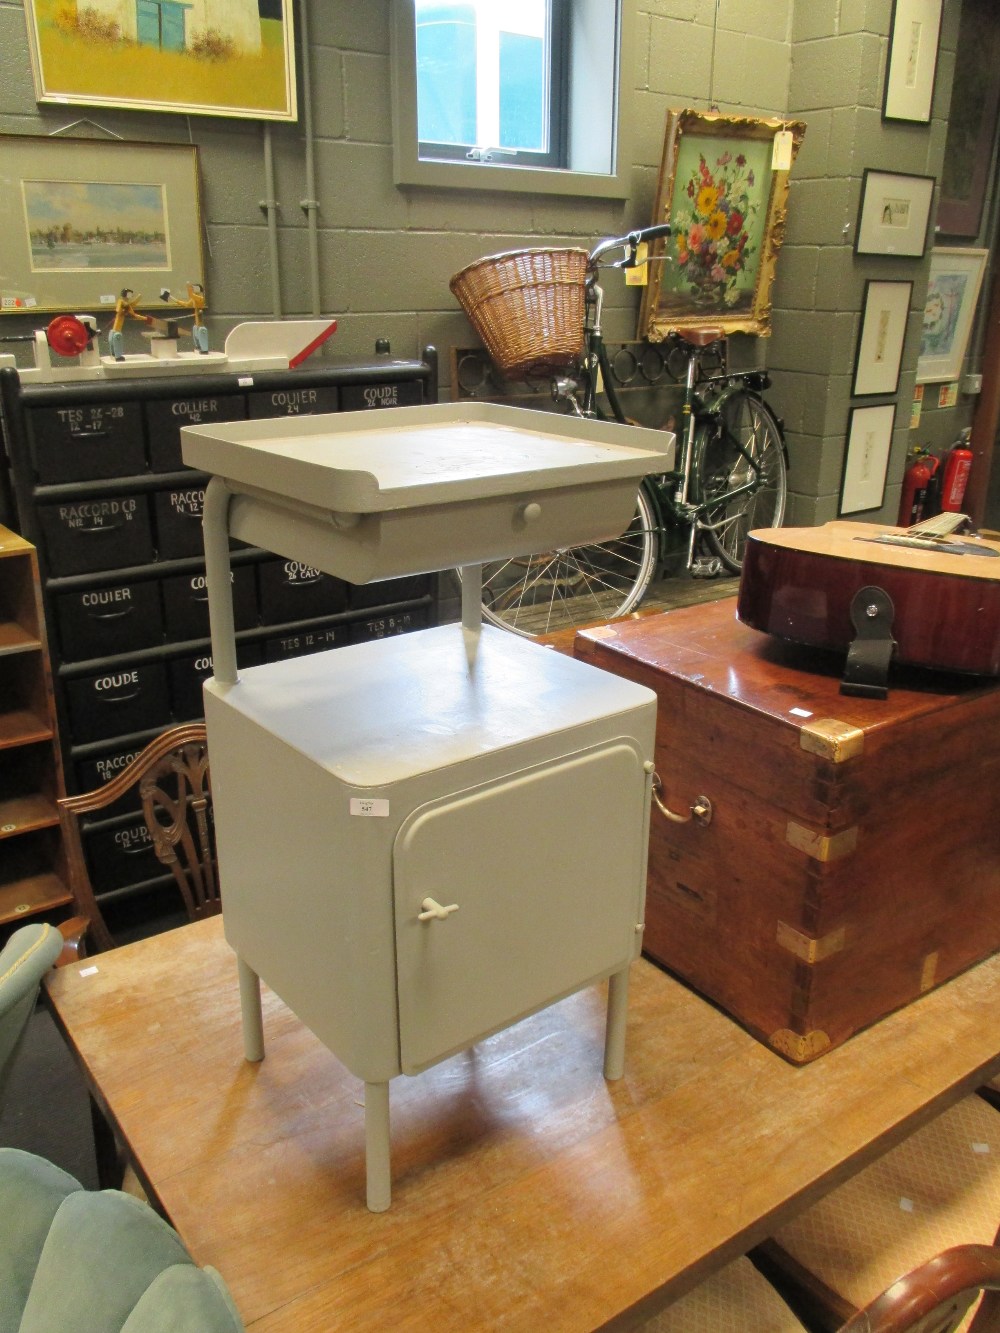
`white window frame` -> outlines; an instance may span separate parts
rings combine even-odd
[[[507,164],[498,159],[488,163],[419,159],[417,137],[415,8],[412,0],[392,0],[391,67],[393,114],[394,177],[396,184],[557,194],[622,199],[629,197],[631,182],[631,127],[633,98],[633,24],[635,0],[573,0],[572,9],[576,50],[586,53],[588,41],[599,41],[606,47],[611,4],[617,8],[618,59],[605,62],[606,86],[596,87],[593,61],[577,59],[569,77],[586,78],[587,95],[570,99],[568,130],[570,167],[562,170]],[[609,108],[605,122],[594,125],[591,110],[595,105]],[[595,159],[606,162],[610,156],[614,168],[609,173],[595,168]]]

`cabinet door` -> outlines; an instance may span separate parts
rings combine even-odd
[[[498,782],[422,806],[407,818],[394,841],[394,877],[401,1068],[411,1074],[622,966],[633,956],[644,888],[645,777],[639,753],[627,742],[616,743],[514,774]],[[442,919],[419,920],[425,898],[456,909]]]

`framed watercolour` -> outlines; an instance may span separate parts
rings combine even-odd
[[[122,288],[131,288],[145,307],[161,306],[159,294],[164,287],[183,292],[187,283],[204,284],[197,147],[55,137],[0,136],[0,172],[6,187],[0,194],[0,233],[5,238],[0,260],[0,309],[1,313],[95,311],[113,305]]]
[[[913,283],[908,281],[869,280],[866,284],[855,362],[852,397],[895,394],[898,390],[902,354]]]
[[[649,283],[644,291],[638,336],[660,342],[671,330],[710,323],[726,331],[766,334],[770,331],[771,290],[786,220],[789,170],[804,136],[803,122],[730,116],[688,109],[668,113],[653,222],[670,222],[674,234],[652,245]]]
[[[863,177],[860,206],[855,238],[854,253],[909,257],[921,257],[925,252],[935,177],[879,171],[866,167]]]
[[[952,381],[959,378],[968,344],[974,314],[989,252],[984,249],[936,248],[932,251],[916,379],[917,383]]]
[[[63,0],[23,0],[37,101],[44,102],[288,121],[297,120],[292,0],[135,0],[87,0],[87,4],[68,4]]]
[[[925,123],[930,121],[939,42],[943,0],[894,0],[890,34],[883,103],[883,119]]]
[[[850,413],[846,451],[843,471],[839,512],[841,516],[880,509],[884,501],[886,475],[896,410],[896,405],[892,403],[878,406],[853,408]]]

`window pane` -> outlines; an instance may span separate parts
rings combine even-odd
[[[545,90],[544,43],[542,38],[500,31],[500,86],[499,147],[540,151],[545,149]]]
[[[432,142],[471,145],[476,144],[476,14],[472,4],[438,5],[417,3],[416,56],[418,133],[420,139]]]

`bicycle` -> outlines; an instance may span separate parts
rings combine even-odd
[[[672,349],[685,357],[682,421],[674,470],[645,478],[639,488],[636,513],[627,531],[612,541],[496,561],[483,566],[483,618],[527,637],[625,615],[639,604],[655,574],[671,556],[671,541],[681,535],[685,574],[715,577],[724,570],[739,573],[748,530],[782,525],[787,491],[787,457],[781,423],[761,397],[771,381],[764,370],[727,371],[725,332],[706,327],[671,334]],[[582,418],[610,419],[600,400],[606,396],[612,419],[626,423],[601,327],[603,291],[596,279],[601,268],[627,269],[637,266],[640,245],[670,234],[670,224],[659,224],[600,242],[590,253],[578,248],[542,248],[508,252],[478,260],[451,278],[451,287],[501,374],[511,379],[549,378],[554,401]],[[714,359],[714,374],[703,368]],[[620,249],[621,259],[605,258]]]

